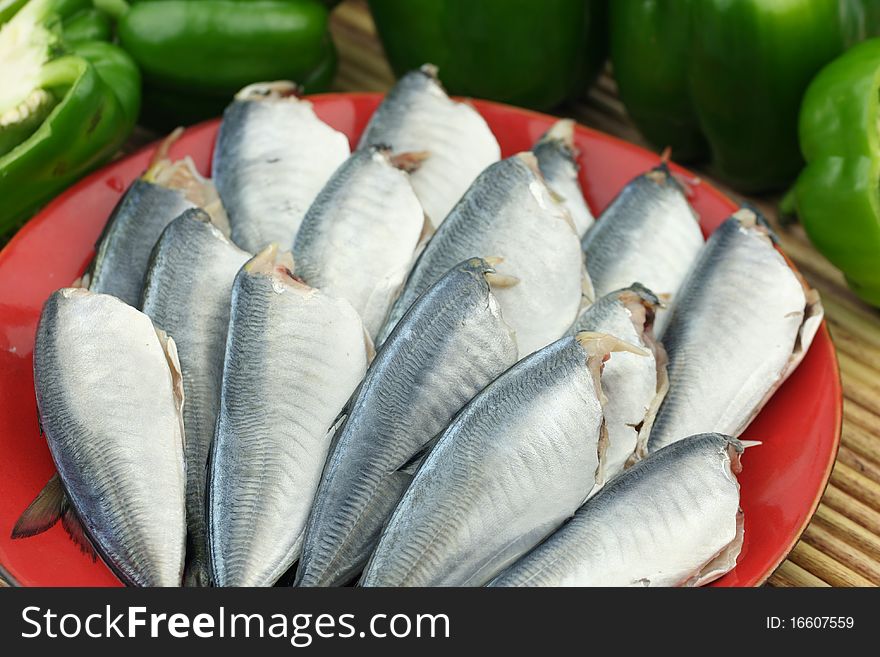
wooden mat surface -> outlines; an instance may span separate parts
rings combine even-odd
[[[775,586],[880,586],[880,313],[863,304],[847,288],[841,274],[811,246],[800,226],[780,226],[775,210],[777,197],[748,197],[749,201],[766,213],[781,237],[782,247],[822,296],[827,321],[838,351],[845,400],[842,441],[838,459],[819,509],[794,551],[767,582]],[[364,0],[346,0],[334,13],[332,27],[341,62],[335,84],[338,91],[386,91],[395,81],[375,34],[375,29]],[[612,79],[604,74],[587,98],[563,108],[558,113],[573,117],[581,123],[647,147],[625,115]],[[734,198],[742,198],[701,172],[702,176]]]

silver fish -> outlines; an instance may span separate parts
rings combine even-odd
[[[220,196],[229,214],[232,240],[242,248],[254,254],[273,242],[288,249],[310,204],[339,165],[348,157],[350,149],[347,137],[316,117],[311,102],[294,97],[296,86],[289,82],[254,83],[241,90],[224,113],[213,156],[213,174]]]
[[[168,146],[178,137],[176,132],[161,147],[153,163],[145,174],[132,183],[113,211],[99,240],[96,254],[86,278],[90,291],[114,295],[132,306],[139,307],[145,278],[152,250],[167,225],[184,211],[191,208],[202,208],[210,215],[217,226],[228,231],[228,222],[216,190],[210,181],[201,177],[189,157],[173,162],[166,157]]]
[[[658,412],[647,446],[650,452],[700,431],[715,431],[738,437],[769,398],[801,361],[821,323],[823,312],[817,293],[809,288],[775,247],[765,226],[752,210],[742,209],[728,219],[714,232],[680,292],[663,339],[668,355],[669,391]]]
[[[157,325],[175,339],[180,360],[186,402],[183,411],[186,440],[185,453],[187,482],[186,499],[188,538],[186,584],[206,587],[209,582],[207,556],[207,532],[205,514],[205,482],[209,449],[213,439],[220,398],[220,388],[225,350],[232,284],[237,272],[251,256],[231,243],[211,222],[210,217],[200,209],[189,209],[173,221],[165,230],[155,248],[145,285],[142,309]]]
[[[424,151],[429,157],[412,176],[412,183],[416,193],[434,226],[439,226],[470,185],[485,168],[500,158],[500,147],[486,122],[471,105],[450,100],[438,80],[436,66],[424,65],[418,70],[408,73],[401,78],[372,116],[360,140],[360,148],[378,145],[390,145],[395,153]]]
[[[582,246],[586,256],[587,269],[598,297],[638,282],[650,289],[668,304],[674,303],[675,295],[704,243],[697,216],[689,204],[682,188],[664,163],[627,184],[583,238]],[[655,334],[661,338],[668,312],[661,308],[655,320]]]
[[[410,464],[449,423],[465,402],[518,360],[514,336],[503,319],[490,287],[493,270],[488,262],[476,258],[460,264],[448,272],[414,304],[379,351],[364,380],[345,410],[347,417],[337,434],[309,521],[296,581],[299,586],[322,586],[343,585],[355,579],[378,541],[379,533],[412,479]]]
[[[44,306],[37,333],[34,355],[35,386],[41,426],[59,473],[23,515],[12,536],[31,536],[50,527],[60,518],[64,527],[85,551],[94,548],[123,582],[138,586],[179,586],[183,576],[186,531],[185,514],[184,430],[181,413],[183,398],[181,376],[174,342],[152,324],[147,316],[112,296],[92,293],[82,288],[65,288],[54,293]]]
[[[290,272],[293,265],[288,253],[279,257],[272,246],[248,262],[235,279],[216,433],[209,465],[208,502],[209,554],[213,584],[220,586],[271,586],[292,566],[299,553],[306,521],[329,449],[334,420],[362,378],[367,365],[367,348],[361,320],[348,302],[328,296],[295,280]]]
[[[728,436],[710,433],[692,436],[653,454],[607,484],[600,492],[581,507],[573,517],[546,540],[489,584],[496,587],[555,586],[699,586],[718,578],[734,567],[743,544],[743,519],[739,504],[739,486],[736,476],[741,470],[740,457],[746,444]]]
[[[550,189],[562,199],[562,203],[570,213],[578,236],[582,237],[594,224],[595,219],[585,200],[578,178],[577,150],[574,144],[574,121],[566,118],[555,123],[533,147],[532,151],[537,158],[540,169]]]
[[[498,257],[503,261],[497,266],[498,282],[495,292],[505,319],[515,330],[520,355],[527,355],[561,337],[574,321],[581,306],[583,296],[591,294],[578,239],[566,210],[555,200],[543,181],[532,153],[524,152],[492,165],[478,177],[428,243],[415,264],[379,335],[378,342],[382,342],[414,301],[454,265],[472,257]],[[499,284],[504,277],[509,282],[506,286]]]
[[[412,263],[416,249],[425,230],[425,214],[414,192],[407,173],[400,168],[418,166],[417,159],[407,153],[392,159],[387,148],[372,147],[357,151],[337,169],[308,210],[293,245],[293,253],[297,277],[328,294],[346,299],[359,313],[370,336],[375,337]]]
[[[459,413],[426,457],[385,528],[360,582],[365,586],[481,586],[537,544],[574,513],[603,482],[603,455],[606,439],[601,405],[600,366],[611,349],[632,348],[609,336],[585,333],[558,341],[519,362],[482,391]]]
[[[652,331],[654,316],[661,303],[652,292],[638,283],[627,288],[610,293],[585,310],[569,331],[570,336],[585,331],[609,334],[643,350],[645,355],[622,352],[612,354],[603,367],[602,386],[605,397],[603,406],[609,441],[606,456],[605,472],[608,479],[620,473],[629,462],[635,458],[639,444],[647,439],[658,407],[665,395],[668,387],[665,349],[654,339]]]

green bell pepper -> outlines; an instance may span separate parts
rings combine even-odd
[[[417,0],[369,0],[369,5],[387,56],[396,74],[401,75],[426,63],[436,64],[443,84],[453,94],[486,98],[545,110],[570,97],[582,94],[597,75],[606,58],[606,0]]]
[[[779,188],[791,182],[803,164],[798,148],[796,124],[801,98],[811,78],[823,66],[854,43],[880,32],[880,3],[875,0],[789,0],[774,2],[763,0],[617,0],[611,4],[611,56],[620,95],[631,117],[647,139],[659,147],[671,146],[673,157],[683,161],[709,160],[715,173],[741,191],[756,192]]]
[[[0,27],[0,200],[0,235],[5,234],[53,196],[86,173],[110,158],[127,138],[135,124],[140,104],[140,77],[134,62],[119,48],[109,43],[89,39],[107,33],[93,27],[100,24],[100,17],[93,16],[90,0],[32,0],[0,6],[0,17],[6,18]],[[65,28],[74,25],[72,41],[66,38]]]
[[[105,1],[100,6],[107,8],[113,7],[118,19],[117,32],[120,44],[137,62],[144,76],[144,119],[150,125],[163,127],[205,119],[220,114],[235,93],[249,83],[266,80],[289,79],[299,83],[305,92],[321,91],[328,87],[335,72],[336,54],[328,29],[328,8],[318,0],[156,0],[128,5],[121,0]]]
[[[844,272],[851,287],[863,300],[880,308],[880,39],[873,39],[856,46],[822,69],[807,89],[801,108],[799,126],[800,144],[807,165],[783,203],[783,211],[796,209],[812,242],[834,264]]]

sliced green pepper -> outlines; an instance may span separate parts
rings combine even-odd
[[[828,259],[844,272],[851,287],[862,299],[875,306],[880,306],[880,38],[858,45],[825,67],[810,84],[802,104],[799,125],[800,145],[807,164],[784,206],[794,205],[811,240]]]
[[[159,0],[135,3],[129,7],[120,0],[112,0],[119,13],[117,31],[120,44],[135,60],[143,72],[145,87],[144,116],[153,126],[192,122],[219,114],[238,90],[250,83],[266,80],[289,79],[301,84],[306,92],[321,91],[328,86],[335,71],[336,55],[328,30],[328,9],[320,0]]]
[[[645,136],[658,147],[671,146],[673,157],[682,160],[710,160],[715,173],[742,191],[762,191],[786,186],[797,174],[803,163],[798,150],[796,127],[801,98],[812,76],[825,64],[855,42],[880,32],[880,4],[874,0],[787,0],[773,3],[763,0],[692,0],[675,2],[660,0],[617,0],[611,4],[611,55],[620,93],[628,111]]]
[[[0,199],[0,235],[5,233],[65,187],[113,155],[131,132],[138,112],[140,95],[138,71],[133,61],[120,49],[108,43],[95,41],[66,41],[63,30],[64,20],[81,14],[92,4],[86,0],[32,0],[22,5],[0,29]]]
[[[584,93],[606,59],[606,0],[407,0],[370,0],[369,5],[386,53],[395,72],[401,75],[426,63],[436,64],[439,76],[450,93],[485,98],[542,109],[553,107],[569,97]]]

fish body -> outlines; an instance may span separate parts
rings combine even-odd
[[[207,533],[205,514],[205,486],[207,461],[220,403],[220,384],[222,377],[232,285],[236,275],[250,256],[230,242],[211,222],[209,216],[200,209],[189,209],[169,224],[156,245],[145,285],[142,308],[155,324],[175,339],[180,362],[186,403],[183,408],[187,485],[186,503],[188,532],[187,584],[208,586]]]
[[[371,148],[356,151],[336,170],[310,207],[297,234],[293,247],[296,274],[308,284],[330,295],[347,299],[360,314],[371,337],[375,337],[411,265],[425,225],[425,215],[406,172],[394,165],[387,149]]]
[[[657,408],[665,395],[668,383],[665,371],[666,361],[664,347],[654,340],[652,331],[654,316],[661,303],[654,294],[639,284],[603,296],[584,311],[569,331],[570,336],[585,331],[609,334],[644,351],[643,355],[623,351],[612,354],[604,365],[602,375],[602,386],[605,397],[603,408],[609,439],[606,454],[605,474],[608,479],[620,473],[629,462],[635,458],[641,440],[645,440],[650,430]]]
[[[545,541],[496,578],[490,585],[498,587],[548,586],[698,586],[716,579],[734,567],[743,542],[742,514],[739,508],[739,486],[736,476],[741,468],[739,459],[744,447],[738,440],[719,434],[702,434],[689,437],[649,456],[609,483],[578,510],[576,514]]]
[[[554,124],[541,138],[532,149],[537,159],[540,170],[549,188],[558,195],[571,216],[578,236],[582,237],[591,228],[595,221],[594,217],[585,200],[578,178],[577,152],[574,143],[574,122],[569,119],[563,119]]]
[[[234,280],[219,412],[209,468],[208,497],[209,556],[213,583],[218,586],[271,586],[291,567],[299,554],[304,528],[328,452],[333,422],[366,370],[367,349],[361,320],[348,302],[328,296],[294,279],[288,254],[276,260],[275,249],[271,247],[248,262]]]
[[[302,220],[312,201],[336,169],[349,155],[350,147],[346,136],[327,125],[316,116],[311,103],[294,97],[295,86],[291,83],[278,82],[249,85],[237,94],[232,104],[225,110],[214,151],[212,169],[217,189],[228,213],[233,241],[244,250],[255,254],[273,242],[286,250],[292,243]]]
[[[169,223],[187,209],[201,208],[207,211],[218,226],[225,227],[226,218],[212,183],[200,176],[189,158],[174,162],[161,157],[144,175],[133,182],[114,209],[98,243],[95,257],[88,272],[89,289],[97,293],[112,294],[134,307],[140,307],[144,281],[149,266],[152,249]]]
[[[492,165],[478,177],[428,243],[416,262],[379,335],[378,344],[383,341],[413,302],[454,265],[473,257],[500,258],[496,273],[510,282],[507,286],[497,286],[495,292],[505,319],[515,331],[520,355],[527,355],[561,337],[575,320],[588,284],[579,243],[568,213],[553,197],[540,176],[535,158],[531,153],[522,153]]]
[[[653,451],[700,431],[713,431],[738,436],[805,354],[821,322],[822,310],[815,292],[807,288],[772,242],[768,230],[752,211],[743,209],[728,219],[714,232],[680,292],[663,339],[668,356],[669,390],[658,412],[648,442],[648,450]]]
[[[602,483],[602,466],[605,436],[600,397],[599,374],[602,360],[608,355],[607,336],[598,337],[585,333],[562,339],[520,361],[476,396],[455,418],[422,463],[383,532],[361,580],[363,586],[481,586],[559,527]]]
[[[480,173],[488,166],[500,158],[500,147],[486,122],[471,105],[454,101],[448,97],[437,78],[436,68],[426,64],[421,69],[408,73],[402,77],[373,114],[360,140],[360,148],[381,145],[390,146],[395,153],[410,152],[424,152],[428,157],[412,176],[413,187],[425,211],[435,227],[441,224],[449,212]]]
[[[363,381],[345,411],[347,419],[338,431],[310,518],[295,584],[303,586],[337,586],[351,582],[359,574],[378,540],[380,532],[413,477],[404,467],[448,425],[456,413],[478,392],[517,361],[515,338],[503,319],[487,278],[493,271],[488,263],[476,258],[455,266],[417,300],[378,352]]]
[[[686,199],[684,191],[664,163],[627,184],[583,238],[582,245],[586,258],[586,264],[597,298],[637,282],[651,290],[668,305],[674,303],[676,293],[704,244],[698,218]],[[661,339],[668,312],[661,309],[656,318],[655,332]]]
[[[41,425],[66,495],[93,546],[124,583],[140,586],[180,586],[183,571],[186,533],[185,510],[184,433],[181,414],[182,392],[174,342],[155,328],[147,316],[112,296],[92,293],[82,288],[65,288],[53,294],[45,304],[38,327],[34,355],[35,387]]]

